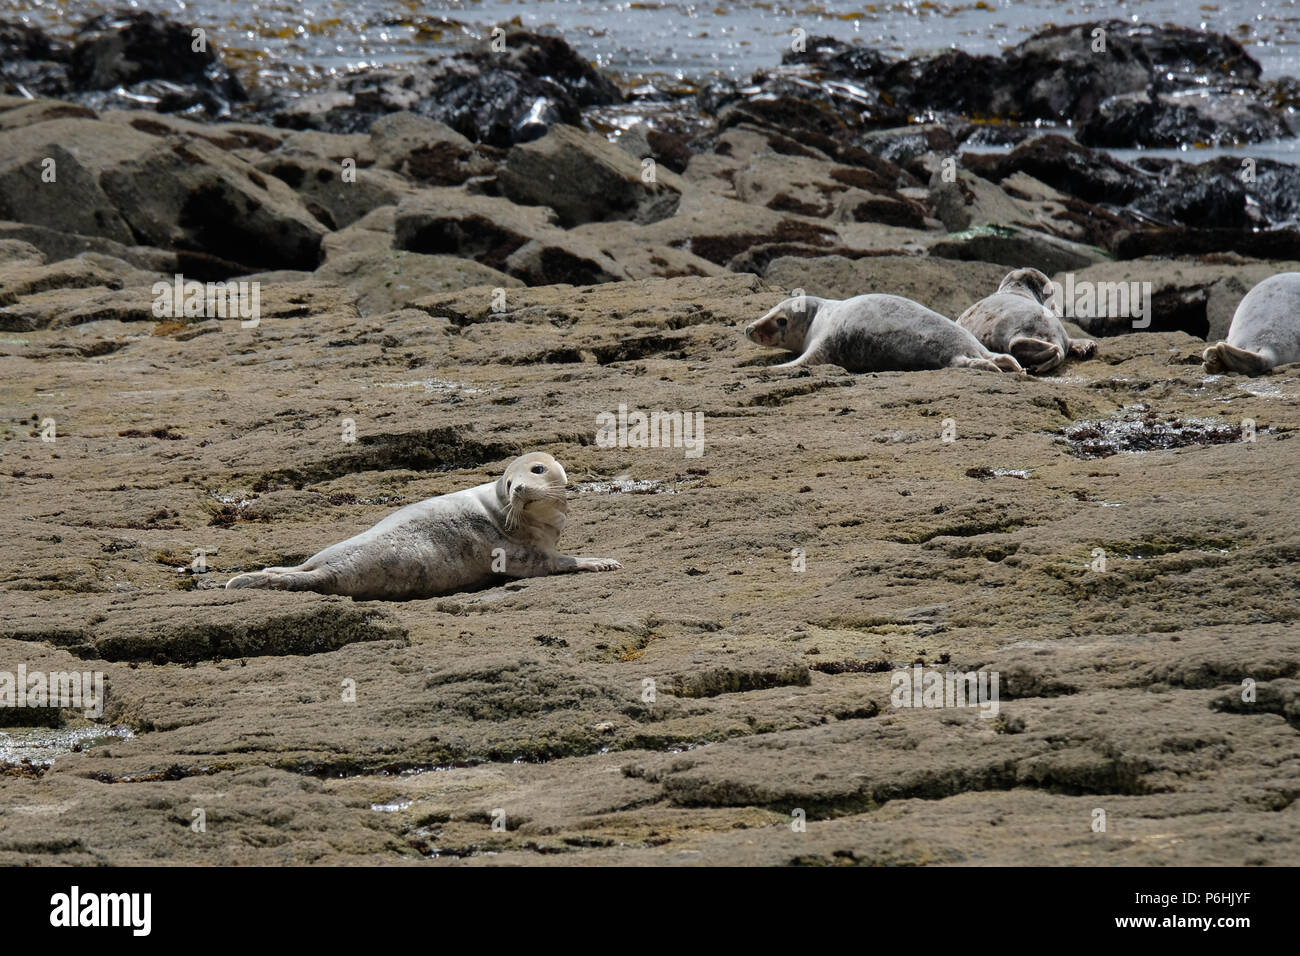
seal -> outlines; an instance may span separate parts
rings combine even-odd
[[[888,294],[869,294],[841,300],[802,296],[787,299],[745,328],[745,335],[756,344],[800,353],[794,360],[771,367],[784,368],[823,364],[838,365],[851,372],[906,371],[964,367],[1024,374],[1013,356],[991,353],[972,334],[945,317],[912,300]]]
[[[1053,282],[1038,269],[1023,268],[1012,271],[1002,280],[997,292],[975,303],[958,317],[957,323],[971,332],[989,350],[1011,354],[1026,369],[1040,375],[1063,364],[1067,355],[1087,359],[1097,352],[1097,343],[1091,340],[1071,338],[1060,319],[1046,304],[1053,294]]]
[[[227,582],[226,588],[260,588],[344,595],[360,600],[403,600],[432,597],[485,586],[506,577],[521,578],[580,571],[608,571],[622,568],[616,560],[563,555],[555,547],[567,520],[566,472],[550,454],[532,451],[513,460],[498,480],[417,502],[394,512],[366,531],[323,550],[295,567],[274,567],[238,575]]]
[[[1300,272],[1279,273],[1260,282],[1243,297],[1233,316],[1226,341],[1220,341],[1203,352],[1203,364],[1210,373],[1235,372],[1256,376],[1276,366],[1300,361]]]

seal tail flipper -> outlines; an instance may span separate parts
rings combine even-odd
[[[1008,351],[1022,366],[1038,374],[1048,371],[1058,366],[1064,361],[1065,353],[1058,344],[1028,337],[1015,337],[1008,344]]]
[[[796,358],[790,361],[767,367],[773,369],[794,368],[813,365],[826,364],[822,351],[819,346],[808,349]]]
[[[1257,375],[1267,371],[1274,366],[1270,356],[1252,352],[1232,346],[1222,341],[1204,350],[1203,363],[1210,373],[1234,372],[1250,375]]]
[[[1096,340],[1084,339],[1075,339],[1071,338],[1069,341],[1069,347],[1068,351],[1071,356],[1083,359],[1092,358],[1097,352],[1098,346]]]
[[[271,574],[266,571],[260,571],[240,574],[230,579],[225,586],[226,589],[255,588],[271,588]]]

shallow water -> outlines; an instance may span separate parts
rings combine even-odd
[[[48,766],[56,757],[73,751],[132,737],[133,733],[127,727],[94,725],[75,729],[34,727],[30,728],[12,728],[0,731],[0,763],[20,763],[26,760],[38,766]]]
[[[129,7],[162,11],[204,27],[234,65],[265,79],[310,77],[372,65],[418,60],[485,37],[494,25],[516,21],[527,29],[557,32],[599,66],[629,78],[644,74],[697,78],[712,74],[741,78],[778,64],[794,29],[867,43],[897,56],[953,46],[975,53],[994,52],[1019,42],[1048,25],[1115,17],[1204,28],[1236,37],[1263,66],[1265,79],[1300,72],[1300,4],[1295,0],[1220,0],[1198,3],[1187,0],[1138,0],[1122,4],[1081,0],[991,0],[951,3],[914,0],[867,3],[833,0],[792,3],[775,0],[711,0],[707,3],[660,0],[491,0],[431,3],[402,0],[136,0]],[[0,15],[24,14],[22,18],[65,34],[87,16],[127,3],[95,0],[2,0]]]

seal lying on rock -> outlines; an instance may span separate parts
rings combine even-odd
[[[609,559],[561,555],[555,548],[567,516],[565,469],[550,455],[534,451],[514,459],[499,480],[414,503],[393,513],[368,530],[325,549],[296,567],[275,567],[236,576],[226,583],[226,588],[263,588],[345,595],[358,599],[400,600],[432,597],[486,585],[502,576],[520,578],[578,571],[619,570],[620,562]]]
[[[1253,375],[1260,374],[1276,366],[1300,361],[1300,272],[1276,274],[1259,283],[1246,294],[1237,307],[1229,328],[1227,339],[1207,348],[1203,354],[1204,365],[1211,374],[1229,371]]]
[[[745,329],[746,336],[755,343],[801,353],[792,361],[771,367],[782,368],[822,364],[836,364],[851,372],[906,371],[960,367],[1023,373],[1013,356],[991,353],[970,333],[945,317],[907,298],[884,294],[867,294],[840,301],[803,295],[785,300]]]
[[[1059,318],[1045,304],[1052,294],[1052,281],[1038,269],[1024,268],[1012,271],[1002,281],[997,292],[972,305],[956,321],[971,332],[990,350],[1009,353],[1025,368],[1037,374],[1047,372],[1063,363],[1067,355],[1088,359],[1097,352],[1097,342],[1086,339],[1072,339]]]

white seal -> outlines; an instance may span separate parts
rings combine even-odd
[[[794,360],[771,367],[784,368],[822,364],[836,364],[851,372],[904,371],[964,367],[1024,374],[1013,356],[991,353],[969,332],[947,318],[911,300],[887,294],[867,294],[840,301],[804,295],[786,299],[761,318],[746,326],[745,335],[756,344],[785,349],[799,354]]]
[[[1071,339],[1060,318],[1046,305],[1053,292],[1051,280],[1038,269],[1023,268],[1010,272],[1002,281],[997,292],[972,305],[957,320],[958,324],[972,332],[984,346],[993,351],[1009,353],[1027,370],[1041,375],[1063,363],[1067,355],[1088,359],[1097,352],[1097,343],[1090,339]]]
[[[1230,325],[1227,339],[1207,348],[1203,354],[1204,365],[1211,374],[1229,371],[1252,375],[1261,374],[1276,366],[1300,361],[1300,273],[1290,272],[1271,276],[1252,288],[1239,303]]]
[[[504,578],[533,577],[577,571],[604,571],[620,569],[618,560],[567,556],[555,550],[567,518],[566,473],[551,455],[534,451],[514,459],[498,480],[415,503],[398,510],[364,532],[325,549],[296,567],[272,567],[236,576],[226,583],[226,588],[263,588],[345,595],[358,599],[404,600],[430,597],[482,587]]]

